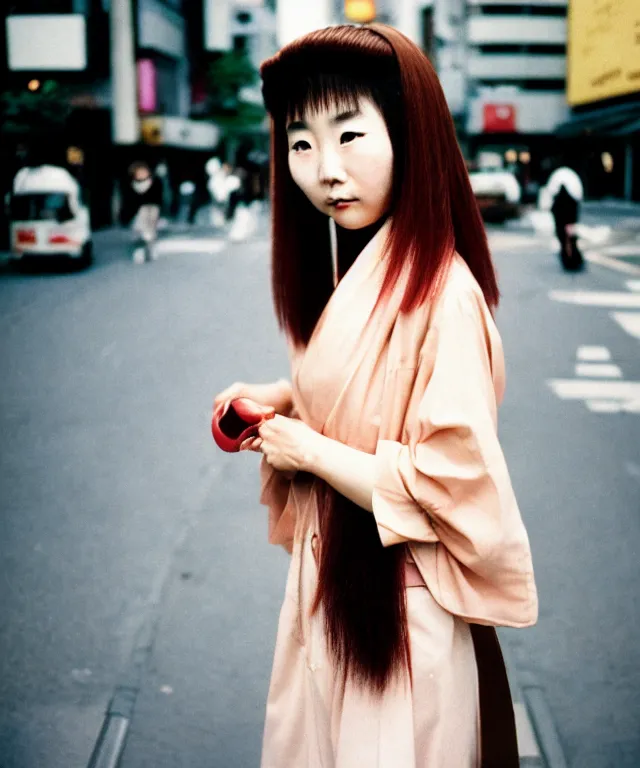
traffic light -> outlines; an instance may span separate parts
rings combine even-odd
[[[345,0],[344,9],[345,16],[348,21],[359,23],[367,23],[375,20],[376,14],[375,0]]]

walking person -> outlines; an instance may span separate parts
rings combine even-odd
[[[133,263],[142,263],[153,260],[153,244],[157,237],[157,231],[163,198],[163,187],[161,179],[154,175],[148,165],[143,162],[135,162],[129,168],[130,184],[128,192],[127,206],[132,217],[132,228],[135,238],[133,254]]]
[[[584,265],[583,257],[578,248],[575,226],[578,221],[579,211],[579,203],[569,192],[565,186],[561,185],[553,200],[551,210],[554,220],[555,230],[560,246],[560,260],[563,267],[566,271],[580,271]]]
[[[272,283],[276,313],[289,345],[292,378],[269,384],[233,384],[215,398],[214,421],[239,396],[276,410],[240,448],[261,452],[262,501],[268,508],[270,542],[292,554],[279,623],[263,738],[262,768],[470,768],[474,766],[513,768],[519,764],[512,704],[494,626],[526,627],[537,621],[537,599],[529,544],[497,435],[497,408],[504,391],[504,352],[492,314],[500,296],[484,230],[441,86],[428,59],[412,42],[391,27],[376,24],[364,27],[338,26],[316,31],[289,44],[261,66],[265,102],[272,119]]]
[[[552,173],[546,185],[544,194],[547,200],[551,201],[550,210],[554,220],[555,233],[560,245],[560,260],[563,267],[566,271],[578,271],[584,268],[584,259],[578,248],[575,226],[579,220],[579,207],[584,195],[583,186],[579,176],[573,169],[566,166],[561,166]]]

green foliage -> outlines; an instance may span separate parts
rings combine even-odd
[[[64,126],[66,120],[71,110],[67,91],[54,81],[44,81],[39,89],[34,92],[27,89],[7,91],[0,94],[0,131],[6,135],[35,136],[41,136]]]
[[[262,105],[245,102],[240,97],[241,89],[255,85],[260,78],[247,53],[239,51],[232,51],[223,54],[209,66],[207,81],[209,97],[209,116],[222,128],[229,132],[236,132],[259,125],[264,120],[266,113]]]

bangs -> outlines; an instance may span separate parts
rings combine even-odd
[[[287,122],[292,120],[301,118],[305,113],[313,113],[334,108],[341,111],[357,109],[361,98],[373,98],[371,85],[363,82],[357,84],[352,78],[340,73],[325,73],[317,72],[308,74],[306,78],[297,78],[282,95],[277,117],[283,117]]]
[[[262,65],[261,74],[263,81],[262,91],[266,109],[276,122],[293,120],[307,113],[333,108],[355,109],[362,98],[371,98],[382,110],[393,96],[400,102],[400,81],[398,65],[392,51],[384,46],[362,48],[336,44],[335,40],[324,40],[298,47],[294,45],[288,47]]]

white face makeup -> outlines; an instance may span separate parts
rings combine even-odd
[[[287,125],[289,150],[288,161],[292,178],[316,208],[334,219],[338,225],[347,229],[359,229],[374,223],[388,211],[391,199],[393,168],[393,149],[384,119],[373,101],[361,97],[358,110],[335,107],[307,113]]]

